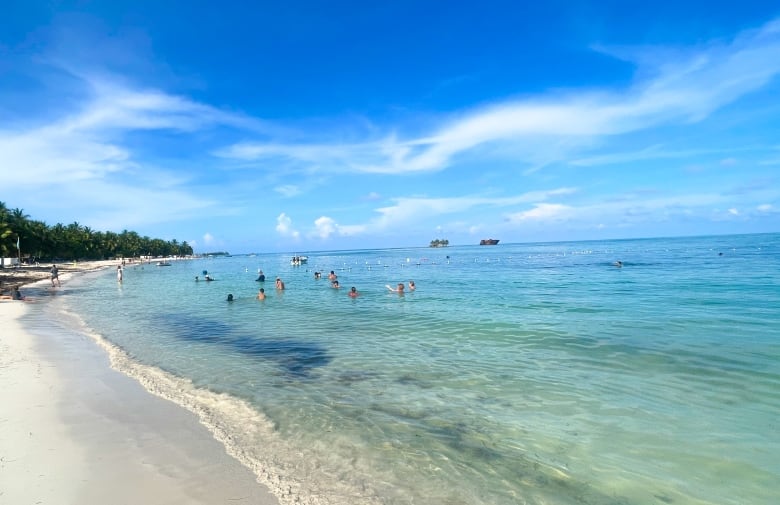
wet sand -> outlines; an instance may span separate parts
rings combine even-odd
[[[126,504],[279,504],[278,500],[262,485],[258,483],[254,474],[226,453],[225,449],[198,420],[194,414],[166,400],[150,394],[138,382],[111,368],[107,354],[90,337],[55,327],[31,330],[25,327],[25,313],[46,307],[34,307],[28,302],[0,301],[0,464],[0,504],[57,504],[102,505],[106,503]],[[47,272],[40,284],[49,282]]]

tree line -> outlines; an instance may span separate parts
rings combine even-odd
[[[179,243],[176,239],[168,241],[140,235],[133,231],[124,230],[120,233],[96,231],[77,222],[66,225],[60,223],[51,226],[42,221],[33,220],[21,209],[9,209],[4,202],[0,202],[0,257],[16,257],[20,255],[16,247],[19,243],[22,258],[34,258],[38,260],[97,260],[124,257],[153,256],[184,256],[193,254],[193,249],[186,241]]]

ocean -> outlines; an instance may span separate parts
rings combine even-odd
[[[230,453],[250,467],[284,503],[476,505],[540,504],[777,504],[780,471],[780,234],[754,235],[314,252],[302,266],[290,265],[292,254],[259,254],[174,261],[171,266],[127,265],[121,285],[112,269],[75,278],[28,315],[57,313],[56,323],[96,339],[110,354],[115,367],[137,378],[152,391],[196,412]],[[385,288],[412,279],[418,288],[401,296]],[[332,289],[325,275],[336,272],[343,289]],[[276,276],[284,279],[286,291],[273,289]],[[259,287],[265,287],[267,300],[255,299]],[[260,268],[268,278],[263,284],[255,280]],[[353,299],[346,294],[353,285],[361,295]],[[217,280],[204,282],[204,271]]]

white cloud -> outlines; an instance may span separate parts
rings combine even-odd
[[[329,238],[332,234],[336,232],[337,226],[334,220],[325,216],[321,216],[323,217],[318,218],[314,223],[317,236],[323,239]]]
[[[204,245],[210,245],[214,243],[215,239],[213,235],[208,232],[204,234],[202,238],[203,238]]]
[[[738,209],[734,208],[729,208],[731,209],[728,209],[729,214],[736,216],[740,214]]]
[[[281,185],[274,188],[274,191],[280,194],[285,197],[293,197],[301,194],[301,190],[298,186],[294,185]]]
[[[472,208],[487,207],[502,208],[532,202],[540,202],[553,197],[562,197],[576,193],[576,188],[563,187],[545,191],[533,191],[509,197],[468,196],[443,198],[406,197],[392,199],[393,205],[381,207],[374,210],[380,215],[363,223],[346,225],[340,224],[330,217],[323,216],[315,220],[313,230],[307,234],[324,240],[336,235],[341,236],[351,236],[369,233],[380,233],[387,230],[394,230],[416,221],[423,215],[427,218],[465,212]],[[283,214],[285,221],[289,227],[289,218]]]
[[[283,236],[288,237],[294,238],[298,238],[300,234],[298,231],[292,228],[292,220],[285,213],[281,213],[277,218],[276,231]]]
[[[759,212],[766,213],[772,212],[774,209],[773,205],[769,204],[762,204],[757,206],[757,209]]]
[[[335,235],[343,237],[359,235],[364,233],[369,229],[364,225],[340,225],[333,219],[327,216],[323,216],[314,221],[314,230],[309,234],[311,236],[326,240]]]
[[[528,161],[532,171],[554,161],[565,159],[592,146],[595,139],[642,130],[670,123],[683,124],[702,120],[714,111],[747,94],[763,87],[780,72],[780,21],[775,21],[758,30],[745,32],[729,43],[711,44],[687,53],[655,50],[665,56],[662,60],[649,48],[629,54],[616,54],[638,65],[637,75],[643,77],[625,90],[551,95],[546,98],[503,102],[455,115],[424,136],[399,139],[396,134],[353,144],[312,142],[292,144],[281,142],[247,142],[233,145],[221,151],[220,156],[244,159],[283,158],[306,164],[314,163],[321,169],[393,174],[441,170],[447,168],[456,156],[463,156],[480,147],[480,157],[501,151],[504,145],[511,145],[515,154]],[[657,156],[652,147],[646,156]],[[586,157],[580,164],[589,163]]]
[[[382,197],[379,193],[375,192],[371,192],[361,198],[362,200],[367,201],[376,201],[381,199]]]
[[[572,208],[566,205],[558,204],[541,203],[536,205],[532,209],[525,211],[509,215],[508,220],[514,223],[526,221],[542,221],[546,222],[568,218],[572,215]]]

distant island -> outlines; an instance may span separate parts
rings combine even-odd
[[[449,241],[446,239],[436,239],[431,241],[429,247],[435,248],[442,247],[446,247],[449,245]]]

